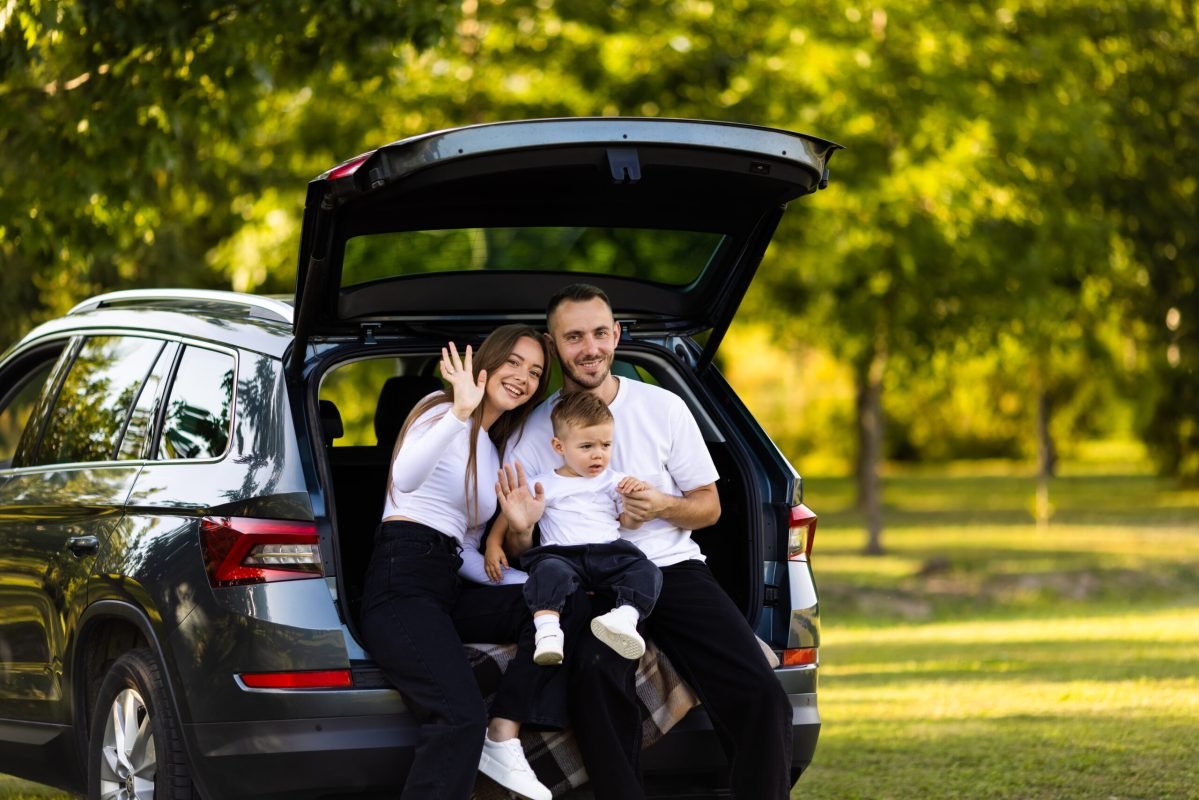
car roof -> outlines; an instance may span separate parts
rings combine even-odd
[[[136,333],[188,338],[244,349],[282,358],[293,339],[290,305],[280,299],[241,293],[162,289],[158,290],[138,290],[105,294],[83,301],[65,315],[40,325],[23,338],[16,348],[47,337],[99,332]]]

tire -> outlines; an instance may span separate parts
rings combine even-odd
[[[114,662],[103,680],[92,715],[88,744],[88,800],[191,800],[198,797],[191,780],[179,728],[158,661],[152,651],[143,648],[127,652]]]

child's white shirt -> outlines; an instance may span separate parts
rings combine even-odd
[[[697,423],[682,399],[661,387],[622,378],[619,382],[619,391],[609,407],[615,419],[612,455],[610,469],[645,481],[664,493],[676,496],[717,481],[719,476]],[[691,559],[705,560],[699,547],[691,538],[689,530],[681,529],[667,520],[659,518],[647,521],[637,529],[622,529],[622,537],[637,545],[659,568]],[[550,412],[560,397],[560,392],[551,396],[531,413],[518,440],[510,446],[504,461],[520,460],[527,474],[542,473],[560,465],[561,458],[550,445],[553,434]]]
[[[535,477],[530,484],[541,483],[545,493],[545,511],[539,522],[542,545],[580,545],[610,542],[620,538],[619,516],[623,508],[623,499],[616,488],[623,476],[608,469],[596,477],[563,476],[551,471]]]

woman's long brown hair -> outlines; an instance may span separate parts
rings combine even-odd
[[[487,370],[489,379],[499,367],[503,365],[521,338],[529,338],[536,342],[543,352],[544,369],[536,391],[521,406],[501,414],[488,431],[489,437],[501,455],[510,436],[522,427],[528,416],[544,395],[548,377],[550,354],[545,338],[531,327],[523,324],[510,324],[495,329],[474,352],[472,362],[473,377],[477,380],[480,370]],[[470,417],[469,453],[464,483],[468,504],[468,527],[478,524],[477,436],[482,420],[485,404],[481,401]],[[451,386],[422,399],[409,413],[398,436],[389,464],[394,464],[409,428],[422,414],[441,403],[453,402],[453,387]],[[390,497],[393,488],[392,471],[389,465],[387,491]],[[430,424],[442,417],[431,419]]]

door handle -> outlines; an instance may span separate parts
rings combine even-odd
[[[97,554],[99,547],[99,538],[93,535],[69,537],[67,541],[67,546],[74,555],[78,557]]]

